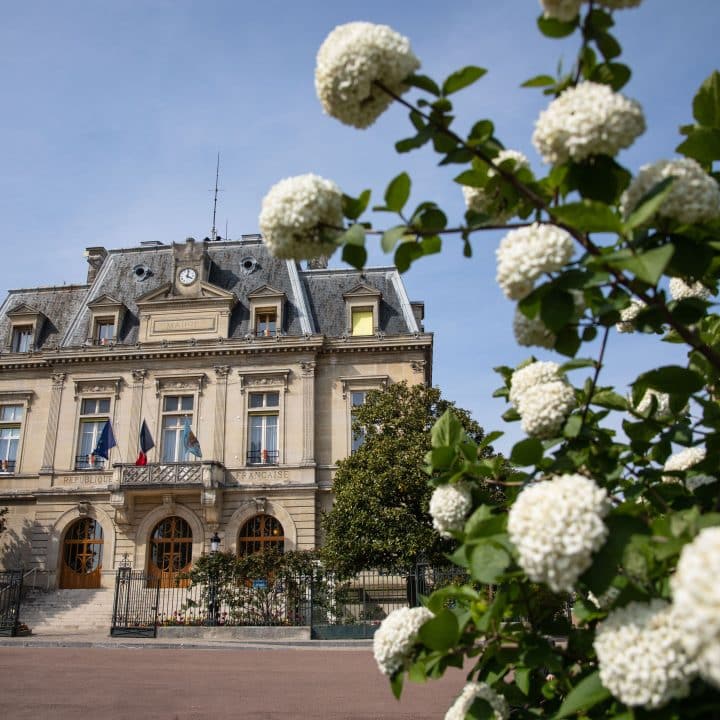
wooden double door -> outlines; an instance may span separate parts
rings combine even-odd
[[[188,585],[188,580],[182,576],[190,570],[192,563],[192,545],[193,541],[192,532],[188,523],[179,516],[171,516],[158,523],[151,534],[149,560],[148,575],[151,582],[159,581],[161,587],[184,587]]]
[[[96,519],[86,517],[78,519],[71,525],[66,534],[63,542],[60,578],[60,588],[69,589],[93,589],[101,587],[101,581],[103,550],[104,543],[102,526]]]

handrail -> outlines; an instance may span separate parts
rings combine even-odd
[[[37,565],[23,574],[22,579],[22,583],[25,588],[26,584],[26,579],[31,575],[33,575],[33,588],[36,588],[37,572]]]

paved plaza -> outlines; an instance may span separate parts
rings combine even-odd
[[[464,673],[451,668],[443,679],[422,685],[407,683],[400,703],[393,698],[386,679],[378,673],[370,650],[366,647],[354,649],[336,649],[329,647],[172,648],[143,645],[135,647],[27,647],[0,646],[0,694],[3,699],[3,717],[15,720],[74,720],[85,715],[109,720],[212,720],[265,718],[352,719],[435,720],[442,717],[464,682]]]

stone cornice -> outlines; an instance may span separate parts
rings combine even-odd
[[[330,338],[320,335],[298,337],[282,336],[271,343],[256,339],[233,338],[226,340],[206,340],[144,343],[135,345],[89,346],[43,350],[28,355],[20,354],[0,355],[0,371],[31,369],[49,369],[60,366],[126,362],[146,362],[156,360],[254,355],[273,355],[304,352],[328,354],[354,352],[396,352],[412,350],[431,351],[433,344],[432,333],[420,333],[416,335],[369,336],[340,338]]]

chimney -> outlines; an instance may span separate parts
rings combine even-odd
[[[420,331],[424,333],[424,322],[424,302],[420,301],[411,301],[410,303],[412,311]]]
[[[322,255],[311,259],[307,261],[307,269],[310,270],[327,269],[328,265],[328,257]]]
[[[107,255],[107,252],[104,247],[96,246],[87,248],[84,252],[84,255],[87,260],[88,264],[87,284],[92,284],[94,281]]]

